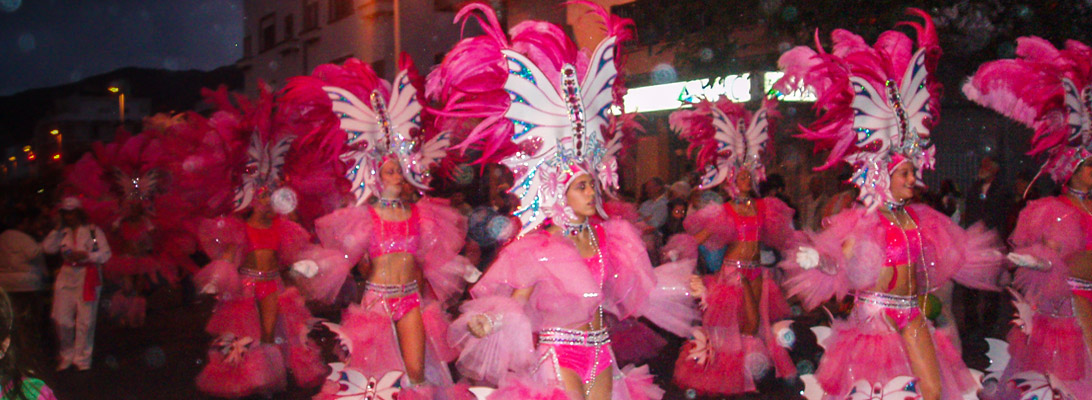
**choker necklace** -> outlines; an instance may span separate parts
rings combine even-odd
[[[750,205],[753,199],[751,197],[747,196],[740,196],[738,197],[734,197],[730,200],[735,204],[740,205]]]
[[[396,198],[392,199],[384,198],[379,198],[378,203],[381,207],[388,208],[405,208],[405,203],[400,199]]]
[[[1082,201],[1090,199],[1090,191],[1081,191],[1074,189],[1071,187],[1067,186],[1067,193],[1072,196]]]
[[[902,201],[884,201],[884,207],[891,211],[899,211],[903,210],[906,204],[906,200]]]
[[[586,218],[585,221],[577,224],[563,223],[561,225],[563,235],[568,237],[575,236],[586,230],[590,231],[590,225]]]

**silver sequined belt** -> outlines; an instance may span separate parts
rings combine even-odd
[[[412,281],[403,285],[395,284],[378,284],[370,282],[366,282],[365,285],[366,290],[389,298],[392,297],[402,297],[413,294],[418,293],[418,285],[417,281]]]
[[[1092,282],[1078,278],[1068,277],[1066,280],[1071,290],[1092,291]]]
[[[240,275],[258,280],[273,280],[279,278],[280,276],[278,271],[261,271],[247,268],[243,267],[239,267],[237,271]]]
[[[868,291],[856,292],[856,302],[871,304],[890,309],[906,309],[917,308],[919,304],[917,296],[906,296],[884,293]]]
[[[610,343],[609,333],[607,329],[603,329],[592,331],[587,331],[559,328],[549,328],[538,332],[538,343],[543,344],[566,345],[584,346],[595,347],[605,345]]]
[[[724,260],[722,263],[722,267],[733,267],[743,269],[753,269],[762,268],[761,264],[755,261],[743,260]]]

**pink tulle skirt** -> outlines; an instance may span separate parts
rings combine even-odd
[[[709,356],[703,365],[689,355],[697,344],[692,341],[685,345],[676,362],[674,379],[679,386],[693,389],[704,394],[737,394],[756,390],[752,379],[766,368],[773,366],[778,377],[789,377],[795,375],[796,371],[787,350],[780,346],[775,339],[771,327],[772,322],[789,316],[788,306],[780,289],[767,268],[762,270],[762,292],[758,307],[758,331],[756,336],[740,333],[741,314],[744,306],[742,277],[738,269],[727,267],[717,274],[703,278],[706,288],[705,302],[706,306],[702,321],[708,342]]]
[[[1031,336],[1026,335],[1020,327],[1014,327],[1007,337],[1010,358],[1009,363],[996,386],[986,388],[982,397],[991,400],[1019,400],[1025,396],[1019,387],[1011,381],[1015,375],[1026,372],[1034,372],[1051,375],[1061,381],[1068,393],[1073,394],[1092,393],[1092,367],[1079,324],[1074,317],[1054,317],[1037,313],[1033,318],[1033,327]]]
[[[229,334],[236,338],[250,338],[253,342],[240,360],[229,362],[224,353],[216,349],[210,350],[208,364],[197,377],[198,388],[203,392],[216,396],[233,398],[261,394],[265,395],[284,389],[289,371],[299,387],[314,387],[322,383],[327,371],[319,350],[306,336],[310,328],[309,322],[312,318],[297,290],[291,288],[277,293],[278,319],[275,334],[279,345],[260,343],[261,334],[260,321],[256,298],[247,296],[223,297],[216,307],[205,329],[217,339]]]
[[[882,314],[870,308],[856,307],[848,320],[837,320],[832,323],[832,334],[827,340],[824,354],[815,375],[826,394],[826,399],[843,399],[858,380],[864,380],[873,384],[884,384],[900,376],[913,376],[902,336],[886,323]],[[960,350],[955,347],[947,333],[933,329],[931,323],[927,322],[931,332],[940,371],[942,392],[941,400],[963,400],[962,393],[975,390],[978,384],[962,360]]]
[[[390,310],[386,309],[384,301],[371,301],[366,297],[363,305],[350,305],[342,315],[342,328],[350,337],[352,349],[348,365],[360,371],[366,376],[377,377],[391,371],[405,371],[394,320]],[[426,339],[425,364],[425,381],[433,385],[450,386],[453,381],[445,362],[454,360],[458,354],[456,350],[447,345],[446,339],[449,322],[437,303],[429,302],[422,306],[421,310]]]

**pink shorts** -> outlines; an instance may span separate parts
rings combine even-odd
[[[895,323],[897,329],[901,331],[913,320],[922,314],[916,296],[905,296],[874,292],[858,292],[855,307],[871,307],[878,308]]]
[[[374,284],[370,282],[366,283],[365,303],[372,303],[378,301],[382,301],[386,310],[391,314],[391,318],[395,321],[400,320],[407,314],[420,306],[421,300],[418,290],[417,282],[413,281],[404,285],[394,285]]]
[[[553,352],[556,359],[557,367],[571,370],[577,373],[583,382],[587,384],[593,380],[611,366],[613,357],[610,351],[610,344],[609,335],[606,330],[584,331],[556,328],[551,328],[538,332],[538,346],[546,347]]]
[[[281,285],[279,274],[275,271],[260,271],[244,268],[239,268],[238,272],[242,277],[244,286],[253,291],[254,297],[258,300],[262,300],[271,295],[279,292]]]

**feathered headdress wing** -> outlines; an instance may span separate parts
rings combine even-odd
[[[680,110],[673,112],[669,119],[670,126],[683,138],[691,142],[688,151],[694,157],[699,169],[703,171],[699,187],[703,189],[712,188],[733,177],[741,167],[752,171],[753,181],[756,185],[765,179],[765,170],[761,159],[770,139],[770,122],[771,114],[776,114],[775,102],[771,100],[764,101],[760,109],[753,113],[749,112],[740,104],[734,103],[726,98],[721,98],[714,102],[703,100],[694,104],[693,110]],[[729,186],[729,191],[738,191],[734,186]],[[731,193],[734,197],[740,193]]]
[[[339,121],[339,128],[326,133],[335,141],[343,141],[339,158],[348,166],[344,176],[351,182],[351,191],[358,205],[379,192],[378,169],[386,159],[394,158],[399,162],[404,178],[419,190],[427,190],[431,175],[430,169],[445,157],[451,136],[446,132],[434,132],[423,124],[423,108],[419,91],[421,83],[411,60],[404,53],[400,59],[399,72],[392,85],[378,77],[370,66],[356,59],[350,59],[342,65],[324,65],[317,68],[311,77],[295,78],[289,85],[289,92],[313,90],[319,87],[325,94],[333,113]]]
[[[1087,45],[1073,40],[1067,41],[1064,49],[1058,49],[1044,39],[1036,37],[1022,37],[1017,40],[1017,58],[987,62],[964,84],[963,91],[969,99],[994,110],[1035,130],[1029,155],[1047,154],[1047,160],[1039,173],[1047,172],[1059,185],[1067,182],[1080,163],[1092,155],[1092,52]]]
[[[623,121],[612,122],[611,110],[620,91],[616,88],[618,43],[628,38],[627,27],[632,21],[616,18],[593,3],[579,2],[587,5],[606,22],[607,35],[589,56],[577,48],[560,27],[546,22],[525,21],[512,28],[510,42],[501,28],[492,10],[481,4],[469,4],[456,15],[457,21],[476,17],[486,32],[485,36],[461,41],[433,74],[429,95],[444,102],[446,107],[438,112],[446,118],[482,118],[459,148],[474,147],[482,152],[481,163],[499,162],[514,171],[515,183],[511,191],[521,202],[515,213],[523,224],[521,234],[535,229],[546,219],[567,215],[565,197],[567,185],[576,176],[587,173],[598,179],[598,190],[612,191],[617,183],[617,155],[621,148],[625,129],[613,129],[625,125]]]
[[[816,110],[821,114],[816,122],[802,130],[800,137],[814,141],[818,149],[831,149],[826,163],[818,169],[830,168],[842,160],[855,168],[851,181],[861,189],[859,198],[870,210],[891,199],[889,188],[890,170],[903,161],[910,161],[915,165],[920,184],[921,170],[934,168],[935,150],[929,140],[931,130],[939,120],[940,84],[930,80],[941,52],[931,17],[920,9],[910,9],[908,13],[921,17],[925,23],[904,22],[899,24],[913,27],[917,33],[917,51],[909,37],[897,30],[882,33],[871,47],[859,36],[844,30],[836,30],[832,33],[833,49],[826,53],[816,37],[816,49],[797,47],[782,55],[778,63],[786,75],[774,86],[779,92],[788,93],[800,86],[807,86],[817,94]]]

